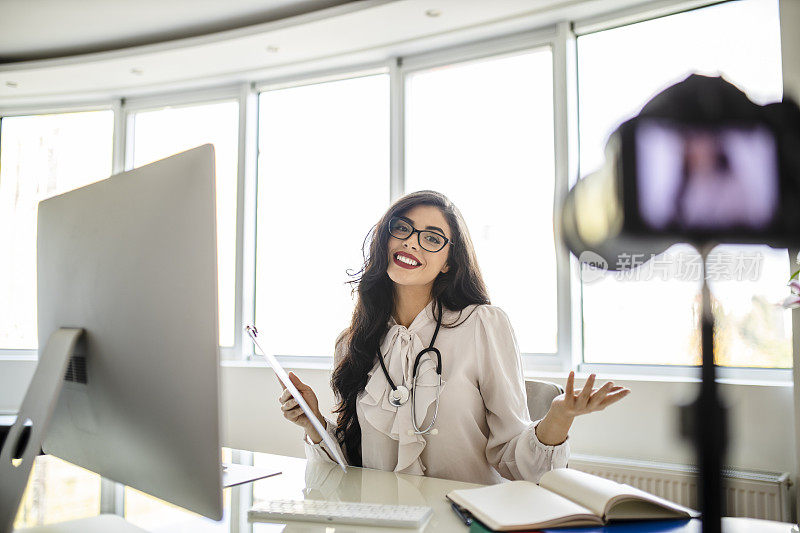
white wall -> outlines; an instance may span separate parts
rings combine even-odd
[[[615,383],[631,388],[632,392],[626,399],[605,411],[578,418],[570,434],[572,452],[576,453],[692,464],[694,451],[677,434],[677,405],[694,399],[697,385],[673,381],[615,380]],[[770,471],[790,472],[794,479],[796,471],[792,387],[787,385],[739,385],[723,384],[721,390],[731,408],[728,464],[740,468]],[[303,457],[302,430],[282,418],[277,398],[280,394],[280,387],[271,369],[265,367],[227,366],[222,370],[223,389],[224,437],[227,444],[234,447]],[[329,371],[299,369],[294,372],[317,393],[323,413],[335,419],[330,413],[333,402]],[[564,380],[545,378],[564,385]]]
[[[571,432],[572,452],[604,456],[681,463],[693,463],[693,451],[677,434],[677,405],[694,399],[697,385],[678,381],[618,379],[614,382],[633,390],[629,397],[605,411],[578,418]],[[727,463],[733,467],[770,471],[789,472],[796,479],[797,468],[795,451],[793,392],[791,385],[756,385],[722,384],[721,390],[731,409],[728,458]],[[303,456],[302,431],[282,417],[277,399],[281,390],[272,370],[262,365],[225,364],[221,373],[223,428],[224,443],[230,447],[297,456]],[[0,412],[14,412],[18,408],[35,367],[35,362],[1,361],[0,366]],[[332,418],[333,395],[329,385],[330,371],[297,369],[296,374],[317,392],[322,412]],[[563,384],[564,379],[545,378]]]

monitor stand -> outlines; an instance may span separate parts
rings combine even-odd
[[[20,408],[17,417],[0,449],[0,510],[0,533],[11,532],[25,490],[27,486],[34,460],[38,453],[59,399],[69,361],[75,353],[84,330],[77,328],[61,328],[51,335],[44,350],[40,355],[36,369]],[[132,525],[117,515],[102,515],[92,518],[20,530],[27,532],[82,532],[141,533],[145,531]],[[246,465],[224,465],[224,487],[234,486],[281,473],[280,472]],[[24,432],[27,425],[30,431],[26,442]]]
[[[22,403],[16,420],[10,429],[0,452],[0,477],[3,481],[0,485],[0,531],[4,532],[11,531],[28,481],[35,457],[37,456],[59,398],[68,364],[84,329],[72,328],[61,328],[51,335],[44,350],[40,355],[37,367]],[[23,438],[23,431],[26,425],[30,426],[29,438],[26,443]]]

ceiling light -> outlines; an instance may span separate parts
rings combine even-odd
[[[5,84],[7,87],[12,88],[16,88],[18,87],[18,83],[14,81],[6,81]]]
[[[425,15],[429,17],[434,18],[438,17],[441,15],[441,11],[436,9],[429,9],[425,11]]]
[[[139,76],[143,75],[143,70],[142,70],[138,68],[132,68],[130,71],[131,74]]]
[[[272,53],[277,53],[279,50],[279,46],[275,45],[270,45],[266,47],[266,51]]]

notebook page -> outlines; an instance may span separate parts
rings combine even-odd
[[[680,517],[696,516],[695,512],[690,509],[683,507],[631,486],[619,483],[573,469],[555,469],[545,474],[539,482],[542,486],[580,503],[600,517],[620,519]],[[617,507],[628,500],[639,500],[639,503],[626,503],[617,511]]]
[[[600,523],[598,517],[592,516],[586,508],[528,481],[513,481],[474,489],[455,490],[447,494],[449,498],[468,510],[481,521],[493,529],[521,529],[530,527],[535,524],[546,525],[554,525],[564,522],[566,517],[574,517],[584,524]]]
[[[631,520],[652,519],[689,518],[684,513],[660,506],[650,502],[636,499],[637,500],[624,500],[612,505],[608,512],[607,517],[608,520]]]
[[[624,485],[627,494],[616,496],[610,503],[606,512],[606,519],[624,519],[674,517],[682,518],[697,517],[701,515],[696,511],[628,485]]]
[[[629,493],[627,486],[602,478],[570,468],[559,468],[546,473],[540,480],[541,486],[565,497],[584,506],[599,517],[604,517],[607,504],[616,497]]]

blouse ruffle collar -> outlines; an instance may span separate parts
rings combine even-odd
[[[364,392],[359,399],[366,421],[378,431],[398,442],[398,456],[395,472],[422,475],[426,469],[419,457],[426,446],[426,439],[414,433],[411,415],[411,399],[398,408],[390,404],[388,398],[391,387],[377,361],[369,376]],[[433,317],[433,300],[417,315],[408,328],[396,323],[395,318],[390,318],[388,330],[380,346],[389,374],[396,385],[404,384],[411,391],[413,364],[418,353],[428,347],[436,322]],[[429,407],[435,402],[439,377],[436,372],[436,356],[429,352],[423,355],[417,370],[416,413],[418,427],[423,427]],[[423,332],[427,343],[424,344],[419,334]]]

